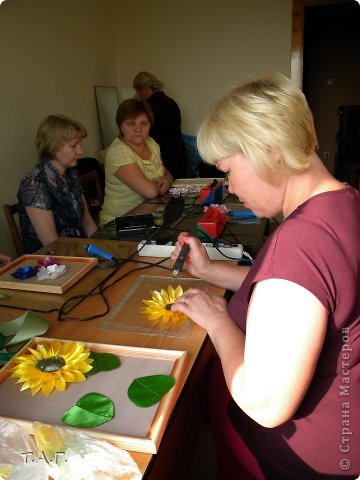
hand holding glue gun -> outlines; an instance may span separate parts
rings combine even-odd
[[[204,246],[199,239],[187,233],[181,233],[178,238],[178,240],[170,257],[175,261],[173,272],[173,276],[177,277],[178,274],[182,269],[185,265],[186,270],[194,276],[198,278],[205,278],[207,270],[210,266],[211,262]]]
[[[170,306],[172,311],[178,311],[186,314],[196,323],[201,327],[207,329],[207,324],[214,321],[228,316],[226,300],[213,292],[210,288],[204,289],[194,288],[190,288]],[[210,277],[210,271],[214,269],[214,262],[211,261],[204,246],[199,239],[186,233],[180,234],[174,250],[171,255],[172,260],[177,260],[183,257],[181,253],[187,247],[188,253],[185,259],[185,264],[187,271],[197,278],[206,279]]]

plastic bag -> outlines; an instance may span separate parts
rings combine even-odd
[[[0,418],[0,480],[48,480],[49,475],[44,465],[32,463],[28,463],[30,455],[38,451],[34,439],[15,423]]]
[[[135,462],[127,451],[120,449],[105,441],[60,427],[47,425],[37,422],[33,422],[33,430],[35,437],[35,441],[15,423],[0,419],[0,480],[46,480],[50,477],[55,480],[95,480],[115,478],[125,480],[140,480],[142,476]]]

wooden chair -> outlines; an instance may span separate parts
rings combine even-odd
[[[80,176],[84,175],[91,172],[95,170],[97,173],[99,178],[102,191],[104,191],[105,185],[105,181],[104,168],[96,158],[90,157],[84,157],[78,159],[76,168]]]
[[[81,175],[80,176],[80,180],[84,190],[84,195],[90,212],[95,221],[103,203],[104,195],[103,190],[101,186],[99,177],[97,172],[94,169],[94,171]]]
[[[18,215],[18,203],[14,204],[3,204],[3,208],[13,242],[15,248],[16,254],[19,258],[23,253],[21,237],[18,225],[14,216]]]

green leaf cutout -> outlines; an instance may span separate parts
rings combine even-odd
[[[107,422],[113,418],[114,414],[114,404],[109,398],[104,395],[93,392],[87,394],[79,399],[75,405],[66,411],[62,418],[62,422],[71,426],[83,428],[92,428]]]
[[[144,408],[152,406],[159,402],[162,397],[169,392],[169,390],[175,385],[175,380],[173,377],[166,375],[154,375],[150,376],[135,378],[128,389],[128,397],[138,407]]]
[[[2,299],[6,300],[11,298],[12,296],[12,294],[0,294],[0,299]]]
[[[2,350],[1,352],[0,350],[0,368],[4,365],[14,356],[16,352],[12,353],[7,353],[7,352]]]
[[[107,371],[115,369],[120,366],[120,360],[118,356],[111,354],[107,353],[103,353],[91,352],[89,356],[91,358],[95,361],[90,365],[94,368],[88,372],[87,372],[86,376],[94,375],[102,371]]]

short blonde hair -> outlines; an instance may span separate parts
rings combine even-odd
[[[303,93],[284,75],[275,73],[233,89],[221,100],[216,104],[209,116],[203,123],[199,130],[197,142],[200,155],[207,163],[214,164],[221,159],[239,152],[244,154],[252,163],[257,174],[264,178],[276,170],[270,159],[269,151],[275,148],[279,150],[282,161],[279,167],[279,173],[281,168],[295,172],[305,171],[309,166],[308,155],[317,150],[318,144],[314,126],[313,117]]]
[[[55,154],[62,146],[65,143],[73,138],[78,137],[82,139],[87,136],[87,132],[84,126],[80,123],[64,115],[50,115],[43,119],[38,129],[35,142],[37,150],[40,160],[44,161],[53,159]]]
[[[146,71],[141,71],[143,72],[138,73],[134,79],[133,82],[133,88],[137,91],[141,90],[142,88],[146,87],[150,88],[153,92],[156,91],[161,90],[165,87],[164,86],[163,82],[158,79],[152,74],[151,73]]]

